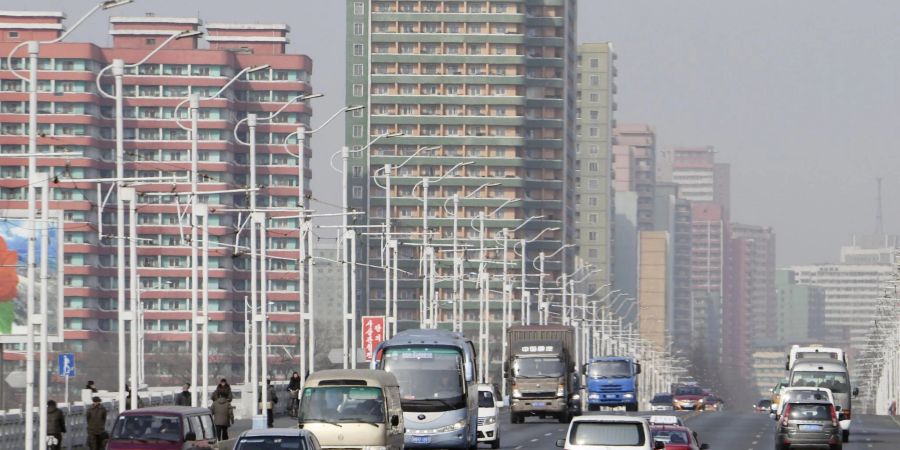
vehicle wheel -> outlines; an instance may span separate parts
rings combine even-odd
[[[842,450],[842,445],[840,444],[836,445],[834,445],[830,447],[830,450]]]
[[[634,412],[638,411],[638,405],[636,404],[626,404],[626,411],[630,412]]]
[[[491,448],[494,449],[499,449],[500,447],[500,440],[498,436],[498,438],[491,442]]]
[[[510,413],[510,422],[511,424],[515,424],[519,423],[519,418],[517,414],[515,413]]]
[[[559,423],[567,423],[571,421],[571,415],[567,412],[563,412],[558,415],[558,419]]]
[[[599,405],[588,404],[588,410],[591,411],[599,411]]]
[[[849,430],[843,430],[842,433],[842,442],[847,443],[845,442],[849,442],[850,432]]]

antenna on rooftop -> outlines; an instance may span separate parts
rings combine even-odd
[[[876,227],[875,234],[878,239],[884,239],[883,209],[882,206],[882,178],[878,176],[877,181],[877,198],[876,221]]]

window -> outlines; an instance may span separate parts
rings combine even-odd
[[[353,96],[358,97],[362,97],[363,95],[363,85],[361,84],[354,84],[352,88],[353,90]]]
[[[352,189],[352,195],[354,199],[362,199],[363,197],[363,190],[362,186],[353,186]]]
[[[593,68],[598,68],[599,66],[599,59],[595,58],[592,58],[590,61],[590,67]]]
[[[354,23],[354,28],[353,26],[354,31],[354,35],[358,36],[362,36],[364,33],[364,24],[362,23]]]
[[[361,125],[353,125],[352,130],[352,137],[355,138],[361,138],[363,134],[363,126]]]
[[[353,64],[353,76],[363,76],[363,65],[361,64]]]
[[[148,45],[155,45],[156,43],[156,39],[154,38],[149,38],[145,39],[145,44]]]
[[[361,178],[363,173],[362,166],[356,165],[355,164],[352,168],[352,176],[355,178]]]
[[[356,15],[363,15],[364,13],[364,3],[362,2],[354,2],[353,9],[353,14]]]
[[[597,75],[591,75],[590,80],[591,87],[592,86],[599,86],[600,82],[600,77]]]
[[[16,31],[10,31],[8,34],[9,38],[17,38],[19,37],[19,33]]]
[[[363,56],[364,46],[363,44],[353,44],[353,55],[356,56]]]

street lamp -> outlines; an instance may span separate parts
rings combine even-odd
[[[538,240],[545,232],[554,231],[559,231],[561,227],[547,227],[538,232],[532,239],[521,238],[518,243],[513,245],[513,252],[518,254],[515,249],[517,245],[521,245],[522,249],[521,255],[521,285],[520,289],[522,293],[521,300],[521,310],[523,311],[520,315],[520,319],[523,325],[531,325],[530,294],[527,295],[526,286],[526,255],[527,253],[526,248],[527,244]]]
[[[423,275],[422,294],[420,305],[420,323],[423,328],[437,328],[437,312],[433,303],[435,295],[434,289],[435,261],[434,250],[429,244],[428,212],[429,189],[430,183],[437,183],[448,177],[458,168],[469,165],[474,164],[474,161],[467,161],[456,164],[439,177],[435,179],[424,177],[412,187],[411,192],[415,192],[416,188],[421,185],[423,189],[423,211],[422,218],[423,222],[422,243],[423,247],[421,261],[420,270]],[[429,276],[423,276],[427,269]]]
[[[535,269],[539,270],[540,274],[539,279],[538,302],[539,308],[542,313],[541,316],[541,325],[547,325],[549,318],[545,315],[548,310],[544,302],[544,291],[545,259],[554,257],[558,253],[569,247],[574,247],[576,244],[565,244],[553,252],[549,255],[545,255],[545,252],[541,251],[538,256],[534,259],[532,264]],[[539,259],[539,267],[536,265]]]
[[[25,442],[26,448],[33,448],[34,428],[34,418],[32,413],[34,406],[34,341],[35,311],[34,296],[36,227],[36,196],[37,172],[38,56],[41,45],[61,42],[93,14],[101,9],[109,9],[129,3],[132,0],[106,0],[97,4],[86,13],[70,28],[55,39],[44,41],[24,41],[13,47],[7,57],[7,65],[15,76],[29,85],[29,114],[27,208],[28,234],[26,275],[28,279],[26,290],[26,397],[25,402],[26,418],[25,429],[26,435]],[[47,320],[41,320],[39,324],[40,331],[39,394],[39,449],[46,449],[47,413],[47,391],[48,353]],[[26,45],[29,61],[29,74],[27,78],[13,70],[12,58],[16,51]],[[41,295],[40,316],[46,318],[48,310],[46,300],[46,255],[42,257],[41,270]],[[46,216],[41,226],[44,237],[47,233]]]
[[[440,148],[440,145],[430,147],[421,147],[400,164],[395,166],[388,163],[373,173],[372,178],[373,183],[385,190],[384,253],[382,260],[385,267],[385,307],[386,325],[385,336],[390,337],[396,333],[397,323],[397,295],[398,289],[397,276],[399,253],[399,244],[392,240],[391,207],[392,190],[391,185],[391,175],[394,170],[398,170],[404,166],[420,153],[424,151],[432,151]],[[377,178],[379,171],[384,171],[385,185],[383,186],[378,183]],[[390,285],[393,277],[393,286]]]

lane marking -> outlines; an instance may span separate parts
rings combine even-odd
[[[531,438],[531,442],[537,442],[538,440],[537,438],[533,438],[532,440]]]
[[[522,446],[520,445],[516,447],[515,446],[514,450],[518,450],[522,448]]]
[[[758,441],[755,440],[751,442],[751,445],[756,445]]]
[[[548,433],[550,432],[543,434],[546,436],[551,436],[552,434],[553,433]]]

